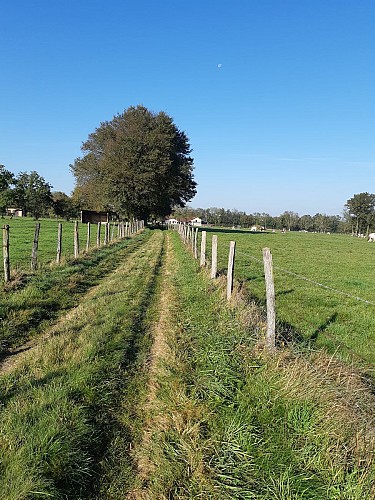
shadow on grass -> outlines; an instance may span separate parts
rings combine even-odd
[[[293,344],[305,348],[311,348],[311,345],[316,342],[320,334],[323,334],[328,327],[337,320],[338,315],[337,311],[330,316],[308,337],[292,324],[288,322],[277,319],[276,322],[276,345],[280,347],[289,344]],[[254,303],[262,312],[264,319],[266,319],[267,314],[266,303],[265,299],[260,299],[252,294],[248,289],[242,287],[243,282],[241,285],[241,289],[244,294],[246,301]],[[288,289],[277,293],[276,296],[286,295],[295,291],[294,289]]]
[[[19,346],[59,317],[62,311],[68,310],[76,306],[81,298],[89,289],[98,284],[101,279],[111,273],[122,263],[123,259],[138,249],[140,245],[147,241],[152,233],[150,231],[130,240],[124,240],[118,244],[101,248],[81,258],[68,262],[63,266],[43,270],[30,277],[23,290],[18,289],[12,293],[4,292],[0,293],[0,315],[2,319],[0,330],[0,356],[5,357],[10,354],[10,348]],[[22,300],[18,298],[17,293],[23,293]]]

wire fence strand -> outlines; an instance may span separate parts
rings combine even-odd
[[[375,302],[370,301],[343,291],[316,281],[312,279],[294,272],[278,266],[273,266],[274,269],[295,277],[299,279],[333,292],[337,293],[352,299],[365,303],[369,305],[375,306]],[[262,263],[262,260],[251,255],[243,252],[237,252],[237,255],[241,255],[257,262]]]

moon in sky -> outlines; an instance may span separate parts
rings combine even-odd
[[[220,69],[222,66],[222,64],[220,63],[216,66]]]

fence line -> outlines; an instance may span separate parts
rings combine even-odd
[[[10,267],[10,259],[9,254],[10,240],[9,233],[11,227],[7,224],[3,226],[3,252],[4,274],[4,282],[9,282],[11,278]],[[125,238],[124,223],[121,222],[117,223],[105,223],[104,246],[114,241],[114,235],[115,225],[118,225],[118,239]],[[38,251],[41,227],[41,223],[37,222],[35,225],[33,242],[31,252],[31,270],[34,271],[38,268]],[[74,258],[80,257],[79,223],[75,220],[73,231],[73,254]],[[62,251],[62,241],[63,227],[62,223],[58,223],[57,230],[57,248],[55,261],[58,265],[61,261]],[[143,230],[145,226],[144,221],[134,221],[130,224],[126,223],[128,228],[127,235],[129,238]],[[87,222],[87,235],[85,252],[88,252],[90,245],[91,225]],[[102,223],[98,223],[97,232],[97,248],[101,246],[101,229]]]
[[[230,247],[228,259],[227,280],[227,297],[229,301],[232,293],[232,286],[234,262],[234,254],[237,254],[257,262],[263,265],[266,293],[267,327],[266,345],[269,350],[274,350],[276,347],[276,337],[275,326],[276,322],[275,307],[275,293],[273,277],[273,269],[282,272],[309,283],[330,291],[367,304],[375,306],[375,302],[370,301],[343,291],[337,289],[281,267],[273,265],[271,251],[267,248],[263,248],[263,260],[247,253],[234,251],[235,246],[235,242],[230,242]],[[185,224],[180,223],[177,228],[173,226],[168,228],[177,229],[182,239],[187,245],[191,244],[194,249],[191,238],[197,239],[198,227],[195,231],[191,231],[191,237],[188,237],[190,233]],[[212,242],[211,279],[217,276],[217,235],[212,235]],[[206,231],[203,230],[201,244],[201,267],[203,262],[202,251],[202,247],[206,248]],[[195,258],[198,258],[197,251],[193,252]],[[207,264],[205,256],[203,267]],[[346,347],[350,351],[354,353],[350,348]],[[281,333],[277,334],[282,337]],[[233,253],[233,258],[230,254]]]

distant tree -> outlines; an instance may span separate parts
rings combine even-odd
[[[347,217],[350,218],[352,225],[352,232],[357,234],[362,233],[368,234],[370,227],[373,227],[375,220],[375,195],[367,192],[356,194],[346,202],[345,206]]]
[[[52,192],[53,206],[53,210],[56,216],[68,220],[72,218],[77,216],[79,211],[78,207],[76,206],[72,198],[62,192]]]
[[[284,227],[286,227],[289,231],[295,229],[297,229],[299,218],[299,214],[292,211],[286,211],[280,215],[280,219]]]
[[[11,187],[15,183],[14,175],[10,171],[6,169],[4,165],[0,165],[0,210],[1,214],[5,213],[7,206],[12,203],[13,197],[13,193]]]
[[[129,108],[122,113],[114,117],[112,121],[102,123],[89,137],[82,147],[85,156],[76,159],[71,168],[76,180],[76,187],[81,203],[85,203],[87,208],[103,209],[110,205],[119,213],[129,217],[134,216],[145,220],[151,215],[156,217],[170,215],[174,206],[184,206],[196,194],[196,183],[193,179],[193,160],[190,156],[191,148],[186,134],[178,129],[171,118],[165,112],[153,113],[143,106]]]
[[[311,215],[304,215],[300,217],[299,222],[300,229],[306,231],[313,231],[314,229],[314,221]]]
[[[46,213],[49,208],[53,205],[53,200],[51,190],[52,186],[41,176],[35,171],[29,172],[31,173],[22,172],[17,176],[15,181],[14,196],[15,201],[25,214],[30,214],[36,219]]]

